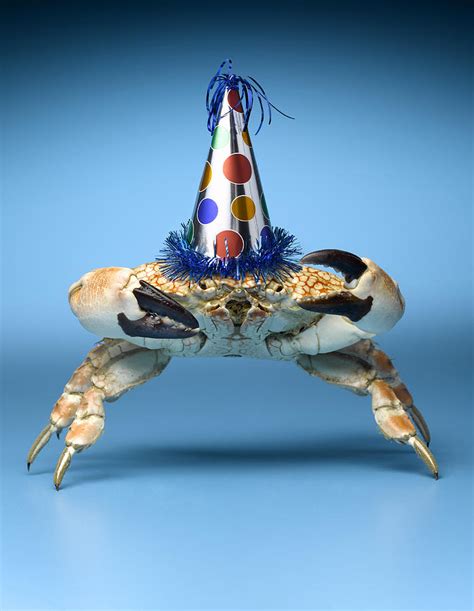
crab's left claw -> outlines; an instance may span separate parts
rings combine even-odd
[[[355,323],[361,330],[371,334],[377,334],[388,330],[393,327],[403,314],[404,308],[404,301],[397,284],[392,279],[389,275],[369,259],[363,259],[349,252],[334,249],[316,251],[305,255],[300,262],[304,264],[328,266],[342,273],[345,279],[344,290],[319,298],[307,298],[297,303],[303,308],[315,312],[345,316]]]

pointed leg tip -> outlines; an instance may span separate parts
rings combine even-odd
[[[28,473],[30,471],[31,463],[32,462],[27,462],[27,469]]]
[[[54,484],[56,491],[59,491],[60,489],[60,484],[56,483]]]
[[[434,472],[434,479],[437,480],[439,479],[439,474],[438,472]]]

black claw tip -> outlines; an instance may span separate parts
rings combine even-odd
[[[118,322],[123,331],[128,335],[132,337],[142,337],[156,339],[179,339],[191,337],[197,334],[199,329],[193,329],[177,325],[163,321],[160,317],[151,313],[146,314],[143,318],[135,321],[131,320],[123,313],[118,313],[117,318]]]
[[[140,281],[140,288],[134,289],[133,292],[141,309],[146,312],[145,316],[138,320],[131,320],[123,313],[119,313],[117,317],[119,325],[126,334],[132,337],[140,337],[162,339],[178,339],[191,337],[199,332],[199,323],[193,314],[176,301],[155,287],[144,281]]]
[[[56,435],[57,439],[60,439],[60,432],[58,431],[56,431]]]
[[[366,271],[367,266],[360,257],[349,252],[335,249],[324,249],[306,254],[300,261],[303,264],[311,264],[315,265],[328,266],[343,274],[346,281],[349,283],[360,278],[362,274]]]
[[[356,322],[365,316],[370,310],[372,306],[373,298],[370,296],[364,299],[360,299],[348,292],[342,292],[331,296],[322,298],[308,298],[297,302],[301,308],[317,313],[324,314],[338,315],[348,317],[351,321]]]
[[[27,462],[27,468],[28,472],[30,471],[31,463],[29,462]]]
[[[434,475],[435,480],[438,480],[439,479],[439,475],[438,472],[435,472]]]
[[[144,281],[140,281],[140,288],[134,289],[133,292],[141,309],[145,310],[146,312],[156,314],[161,317],[165,316],[189,328],[197,328],[199,324],[193,314],[171,297],[152,285]]]
[[[58,491],[60,490],[60,486],[59,484],[55,484],[55,488],[57,492]]]

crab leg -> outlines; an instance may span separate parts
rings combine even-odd
[[[438,479],[438,466],[433,455],[424,442],[418,437],[417,432],[408,414],[412,415],[409,406],[405,406],[391,386],[385,370],[376,367],[359,355],[351,354],[344,351],[338,351],[333,353],[314,355],[300,355],[297,359],[297,363],[310,374],[321,378],[326,381],[343,387],[359,394],[372,396],[372,408],[375,420],[385,438],[410,445],[427,466],[435,478]],[[397,385],[397,378],[391,377],[392,383]],[[374,361],[381,355],[372,354]]]
[[[427,423],[419,409],[414,405],[413,398],[406,386],[402,381],[399,374],[388,355],[378,348],[373,341],[367,340],[362,340],[340,351],[345,354],[350,354],[367,361],[373,367],[377,370],[378,377],[386,381],[392,389],[413,421],[424,440],[427,446],[429,446],[431,439],[430,431]]]
[[[83,393],[91,387],[91,378],[95,370],[94,363],[107,362],[107,358],[111,358],[108,344],[101,344],[92,350],[84,361],[76,370],[66,385],[62,394],[54,406],[50,416],[49,422],[34,441],[28,454],[27,459],[27,466],[28,470],[40,452],[48,442],[52,434],[55,432],[59,438],[60,433],[64,427],[68,426],[73,420],[81,402]]]
[[[65,441],[65,447],[58,461],[54,476],[54,484],[58,490],[75,453],[78,453],[94,444],[103,432],[105,419],[103,401],[115,401],[125,392],[159,374],[163,371],[170,359],[162,351],[143,349],[123,340],[105,340],[102,344],[90,351],[84,362],[75,372],[66,386],[64,392],[52,410],[49,424],[44,428],[31,447],[27,460],[28,470],[39,453],[49,440],[53,432],[58,432],[70,425]]]

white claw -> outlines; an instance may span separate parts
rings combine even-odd
[[[404,302],[398,287],[388,274],[369,259],[364,258],[363,262],[367,265],[367,269],[359,279],[353,294],[361,299],[365,299],[369,296],[373,298],[372,306],[370,310],[363,318],[356,322],[359,328],[374,334],[378,334],[387,331],[393,327],[403,314],[404,308]]]
[[[355,289],[358,285],[359,284],[359,280],[355,278],[350,282],[344,282],[344,287],[347,289],[351,290]]]

